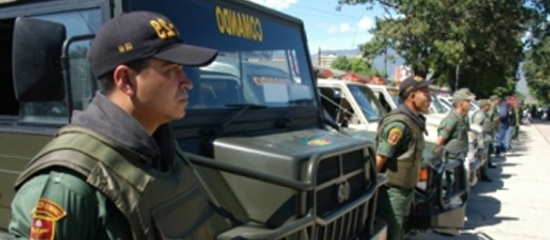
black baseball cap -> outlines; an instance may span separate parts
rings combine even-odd
[[[411,92],[419,89],[425,87],[427,87],[432,84],[435,80],[435,79],[430,80],[426,80],[423,78],[419,76],[413,76],[411,75],[403,80],[400,85],[399,88],[399,94],[400,98],[405,99],[408,95]]]
[[[145,11],[136,11],[123,14],[112,19],[105,23],[99,31],[92,43],[88,56],[93,74],[98,78],[106,74],[115,69],[118,65],[127,64],[137,60],[153,57],[158,59],[181,64],[187,66],[202,66],[210,64],[215,58],[217,54],[217,50],[186,44],[184,44],[176,27],[166,16],[157,13]]]

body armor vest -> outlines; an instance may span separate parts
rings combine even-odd
[[[398,156],[392,156],[386,163],[387,169],[386,173],[389,178],[388,185],[403,188],[410,189],[416,186],[422,161],[422,155],[425,144],[423,134],[423,130],[409,117],[404,114],[397,112],[391,113],[386,116],[379,125],[378,133],[376,139],[379,140],[381,129],[388,123],[396,121],[402,122],[405,124],[412,134],[412,138],[408,144],[405,152]]]
[[[68,126],[60,130],[52,141],[34,158],[26,169],[19,177],[16,182],[16,190],[26,181],[40,171],[53,167],[61,167],[70,169],[82,175],[88,184],[102,192],[120,211],[128,221],[134,239],[160,240],[171,239],[214,239],[215,234],[228,225],[223,226],[224,219],[215,214],[201,185],[190,166],[176,154],[167,172],[162,172],[131,162],[139,162],[139,156],[109,139],[90,130],[78,127]]]

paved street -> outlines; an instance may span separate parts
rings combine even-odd
[[[492,183],[480,182],[475,188],[467,206],[467,212],[468,220],[465,225],[465,229],[459,237],[448,237],[433,233],[423,233],[411,238],[415,240],[434,240],[438,239],[471,240],[550,240],[550,180],[550,123],[536,123],[529,126],[521,126],[520,142],[514,142],[515,151],[508,154],[506,159],[497,159],[499,169],[490,169],[490,175],[493,179]]]

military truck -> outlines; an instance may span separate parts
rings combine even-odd
[[[141,10],[160,12],[173,20],[186,43],[219,49],[219,56],[212,65],[202,68],[185,68],[194,85],[185,118],[172,124],[181,153],[189,162],[216,212],[227,220],[211,233],[221,239],[386,239],[386,224],[376,218],[376,199],[378,188],[388,180],[376,173],[372,156],[372,143],[328,130],[316,89],[303,24],[300,20],[246,1],[230,0],[140,1],[136,0],[22,1],[0,1],[0,43],[2,47],[0,73],[0,197],[0,228],[6,229],[10,218],[10,203],[14,196],[14,181],[29,161],[52,137],[59,128],[69,123],[72,111],[85,109],[98,88],[96,80],[92,77],[86,58],[93,37],[103,23],[122,12]],[[156,229],[166,239],[178,239],[185,237],[174,222],[174,230]],[[171,31],[159,22],[158,31]]]
[[[422,231],[429,229],[448,234],[455,235],[459,234],[459,230],[464,226],[465,204],[468,198],[467,183],[467,172],[460,160],[449,159],[447,155],[434,156],[433,151],[436,146],[433,138],[427,137],[426,146],[423,153],[424,158],[419,177],[419,182],[415,190],[415,201],[411,209],[411,216],[408,222],[407,231],[412,233],[417,230]],[[385,90],[385,86],[373,85],[335,79],[318,79],[318,90],[321,95],[322,103],[328,114],[337,124],[351,135],[371,141],[374,141],[380,119],[386,114],[387,110],[391,111],[396,105],[395,99],[389,98],[390,94]],[[454,151],[461,152],[455,149],[463,150],[460,159],[465,159],[468,150],[465,144],[464,148],[454,147]],[[383,96],[386,102],[382,103],[378,97]],[[432,127],[430,134],[436,129]],[[392,107],[386,110],[387,106]]]

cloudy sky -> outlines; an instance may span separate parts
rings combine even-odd
[[[338,0],[249,0],[277,10],[301,19],[305,24],[309,47],[312,54],[317,52],[319,47],[323,50],[348,49],[354,49],[360,44],[370,40],[372,36],[368,31],[374,26],[374,17],[381,17],[385,14],[382,8],[376,7],[371,10],[367,10],[365,5],[352,6],[348,5],[343,6],[340,12],[336,10]]]

